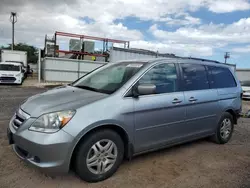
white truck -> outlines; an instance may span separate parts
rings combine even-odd
[[[21,85],[24,79],[24,71],[23,67],[20,63],[8,62],[0,62],[0,84],[17,84]]]
[[[26,73],[27,69],[27,52],[25,51],[8,50],[1,50],[1,61],[4,62],[12,62],[16,63],[14,62],[20,63],[22,64],[25,70]]]

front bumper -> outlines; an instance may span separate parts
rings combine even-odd
[[[71,148],[73,140],[72,136],[62,130],[52,134],[48,134],[31,131],[28,130],[27,125],[31,121],[26,121],[22,126],[17,129],[13,128],[12,119],[7,130],[9,140],[13,147],[14,152],[16,153],[18,157],[35,166],[42,170],[46,173],[57,173],[55,174],[67,173],[69,169],[71,156]]]
[[[5,80],[0,79],[0,84],[21,84],[22,82],[22,78],[20,77],[15,77],[15,81],[14,79],[3,79]]]
[[[248,93],[244,92],[242,96],[243,99],[250,99],[250,93]]]

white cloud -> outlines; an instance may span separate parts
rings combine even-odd
[[[250,8],[250,4],[248,0],[213,0],[208,3],[208,7],[210,11],[218,13],[223,13],[236,11],[249,10]]]
[[[44,40],[45,34],[52,35],[56,31],[60,31],[90,35],[117,39],[132,40],[130,41],[143,39],[143,36],[141,32],[136,30],[131,30],[126,27],[120,23],[116,24],[112,23],[108,24],[101,22],[96,22],[88,24],[84,21],[78,19],[67,15],[55,14],[44,14],[42,13],[38,15],[34,12],[24,12],[19,14],[18,21],[15,27],[15,42],[24,42],[41,47],[44,45]],[[3,41],[3,43],[7,41],[11,42],[11,25],[9,21],[4,21],[8,19],[8,15],[0,17],[0,29],[0,33],[3,35],[0,35],[0,42]]]
[[[237,53],[250,53],[250,45],[247,46],[243,48],[242,47],[234,48],[230,51]]]
[[[230,43],[241,43],[250,42],[249,29],[250,18],[242,19],[235,23],[228,26],[211,24],[207,25],[201,25],[203,21],[186,13],[189,11],[195,11],[201,8],[206,8],[211,11],[216,13],[231,12],[239,10],[246,10],[250,9],[248,0],[157,0],[105,0],[66,0],[62,1],[54,0],[26,0],[20,3],[20,0],[1,0],[0,13],[0,44],[11,43],[11,25],[9,21],[9,11],[18,11],[18,21],[16,25],[16,42],[24,42],[43,47],[45,34],[51,35],[56,31],[62,31],[111,38],[128,40],[132,41],[130,46],[158,50],[161,52],[168,52],[187,55],[197,54],[207,56],[212,55],[214,48],[220,47]],[[128,16],[133,16],[143,20],[159,21],[165,24],[184,26],[176,31],[170,32],[161,30],[155,25],[150,28],[150,32],[155,36],[157,40],[149,42],[144,41],[144,36],[140,31],[128,28],[121,23],[115,23],[114,21],[119,18],[124,18]],[[86,16],[95,22],[88,23],[80,19]],[[67,40],[60,39],[63,46],[67,45]]]
[[[221,13],[224,12],[231,12],[239,10],[250,10],[250,4],[248,0],[170,0],[172,1],[158,0],[153,1],[151,0],[83,0],[63,0],[65,1],[51,0],[47,1],[41,0],[27,0],[20,3],[20,0],[1,0],[0,12],[4,13],[8,13],[14,10],[18,12],[27,11],[33,11],[35,12],[40,9],[46,12],[65,14],[75,17],[82,16],[82,17],[87,16],[93,19],[98,20],[101,22],[111,22],[117,18],[123,18],[127,16],[135,16],[143,20],[160,20],[166,18],[168,15],[181,13],[189,11],[194,11],[200,8],[206,8],[213,12]]]
[[[213,55],[213,47],[208,45],[192,44],[170,43],[172,42],[170,41],[162,41],[164,42],[158,41],[150,41],[136,40],[138,41],[134,41],[130,42],[130,46],[131,48],[146,49],[157,52],[157,51],[160,53],[169,53],[178,55],[183,56],[197,56],[209,56]],[[116,44],[113,46],[118,47],[124,47],[120,44]]]
[[[176,43],[191,43],[206,44],[210,44],[215,46],[220,45],[218,46],[229,44],[241,43],[242,44],[246,43],[250,43],[250,18],[243,18],[236,22],[229,25],[219,24],[217,25],[212,23],[206,25],[202,25],[198,27],[182,27],[173,32],[166,31],[158,29],[158,25],[152,25],[150,30],[155,37],[161,40],[171,40]]]
[[[176,13],[178,14],[175,14],[171,17],[172,16],[157,18],[156,21],[165,22],[167,23],[165,24],[172,25],[180,25],[178,26],[187,25],[197,25],[201,24],[201,22],[200,18],[196,18],[191,16],[187,13]]]
[[[180,44],[182,43],[177,44],[173,44],[166,42],[157,42],[137,41],[133,41],[135,42],[131,42],[131,47],[138,48],[144,48],[149,49],[154,51],[158,51],[161,53],[171,53],[179,55],[188,56],[211,56],[213,53],[213,48],[210,46],[195,44]]]
[[[209,56],[212,55],[214,50],[220,48],[221,50],[224,46],[225,51],[227,45],[232,45],[236,44],[243,45],[250,43],[250,18],[243,18],[236,22],[229,25],[219,24],[215,24],[211,23],[206,25],[201,25],[197,27],[192,26],[192,27],[188,26],[179,28],[175,31],[167,31],[159,29],[157,24],[152,25],[149,30],[156,39],[156,41],[161,41],[161,45],[162,44],[166,45],[166,49],[171,50],[172,49],[180,52],[182,46],[184,52],[188,52],[192,55],[193,54],[205,56]],[[246,52],[244,53],[250,52],[250,48],[235,48],[232,52]],[[168,46],[172,47],[169,49],[168,48]]]

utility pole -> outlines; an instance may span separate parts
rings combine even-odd
[[[230,57],[230,52],[225,52],[224,59],[225,57],[225,65],[227,63],[227,59],[231,58]]]
[[[14,26],[17,21],[17,13],[15,12],[11,12],[10,19],[11,24],[12,22],[12,43],[11,50],[14,50]]]

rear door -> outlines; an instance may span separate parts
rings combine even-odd
[[[205,66],[200,64],[196,64],[188,63],[186,64],[182,63],[180,64],[183,77],[184,95],[186,107],[187,136],[196,135],[198,136],[204,134],[208,134],[213,132],[214,128],[213,128],[216,123],[216,116],[218,109],[218,97],[216,89],[211,89],[208,78],[208,74]]]
[[[227,110],[231,109],[235,111],[239,111],[241,108],[241,93],[242,91],[240,87],[237,88],[237,82],[229,68],[225,67],[210,66],[206,66],[208,67],[211,83],[211,88],[213,88],[217,89],[218,95],[219,104],[218,117],[218,121],[221,116],[221,114]]]

